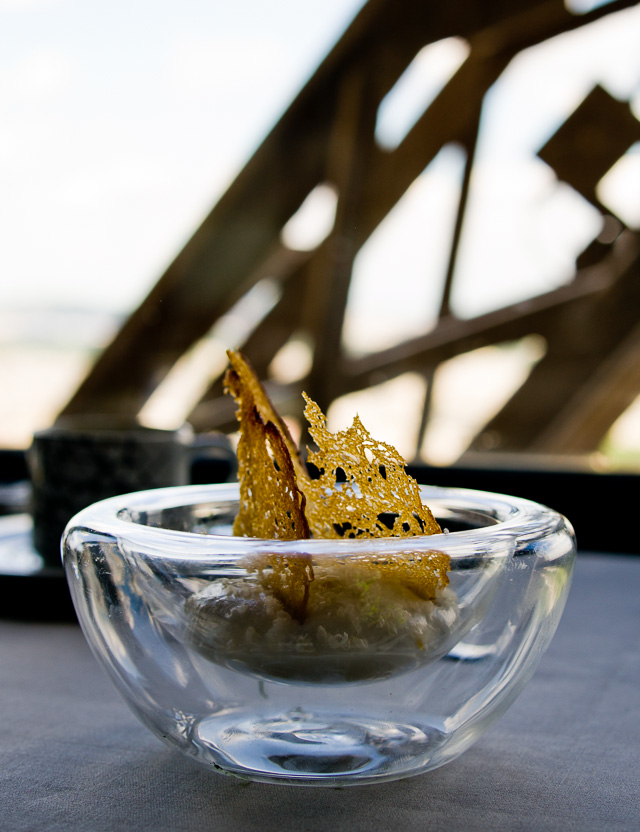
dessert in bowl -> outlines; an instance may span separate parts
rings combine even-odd
[[[255,780],[320,785],[359,784],[399,778],[432,769],[458,756],[509,706],[533,672],[557,626],[568,591],[576,546],[569,523],[556,512],[528,501],[478,492],[422,487],[421,494],[448,533],[406,539],[274,541],[232,536],[231,527],[240,502],[238,485],[172,487],[113,498],[83,510],[71,523],[64,538],[64,561],[78,617],[92,649],[135,714],[163,740],[211,768]],[[326,560],[334,571],[343,568],[345,585],[355,575],[354,598],[363,590],[362,561],[407,557],[436,550],[450,556],[449,579],[442,605],[429,601],[393,629],[393,605],[399,599],[392,588],[372,590],[389,608],[381,609],[377,626],[373,604],[363,615],[367,625],[333,640],[325,619],[324,634],[295,640],[290,633],[298,625],[267,600],[249,628],[243,622],[242,595],[255,587],[257,573],[247,566],[257,557],[303,553],[321,568]],[[336,626],[354,621],[345,605]],[[222,604],[210,606],[215,595],[227,598],[227,620]],[[284,622],[278,631],[267,615],[270,609]]]
[[[349,430],[332,435],[319,408],[308,398],[306,412],[316,447],[303,462],[287,430],[243,356],[231,353],[227,385],[239,405],[238,484],[167,488],[115,497],[84,509],[69,523],[63,541],[63,558],[77,614],[91,647],[135,713],[160,737],[198,761],[223,772],[261,781],[319,785],[361,784],[406,777],[441,765],[464,751],[513,700],[531,674],[555,631],[569,589],[576,544],[569,522],[555,511],[525,500],[486,493],[421,486],[405,473],[404,462],[392,446],[373,440],[357,418]]]

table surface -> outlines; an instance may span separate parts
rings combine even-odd
[[[246,830],[388,830],[521,830],[638,831],[640,822],[640,556],[579,555],[574,582],[560,627],[531,682],[508,712],[464,755],[442,768],[408,780],[374,786],[326,789],[249,784],[210,772],[160,743],[130,712],[94,660],[77,625],[0,622],[0,827],[7,832],[63,832],[215,830],[219,832]]]

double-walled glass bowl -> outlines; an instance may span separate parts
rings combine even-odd
[[[525,500],[482,492],[422,487],[423,498],[447,532],[428,537],[345,540],[280,541],[233,537],[230,530],[238,507],[238,485],[213,485],[161,489],[116,497],[86,508],[71,521],[63,539],[63,557],[76,611],[89,644],[135,714],[162,739],[208,767],[257,781],[330,786],[378,782],[418,774],[457,758],[511,704],[533,672],[556,629],[569,587],[575,555],[574,533],[565,518],[550,509]],[[313,581],[307,620],[296,620],[265,592],[254,563],[274,563],[274,558],[312,563],[317,587],[329,587],[322,613],[313,613]],[[385,579],[385,564],[428,562],[434,551],[450,557],[449,585],[432,603]]]

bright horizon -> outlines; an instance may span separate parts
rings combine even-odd
[[[0,255],[0,304],[42,303],[97,306],[124,313],[137,305],[170,263],[361,6],[363,0],[309,0],[303,11],[294,2],[279,2],[267,13],[258,2],[241,0],[231,8],[190,0],[165,2],[161,9],[149,0],[130,5],[121,0],[104,8],[74,0],[0,0],[0,17],[5,43],[0,58],[0,112],[3,118],[0,159],[3,183],[0,204],[5,239]],[[491,274],[497,292],[505,291],[504,275],[518,273],[525,294],[545,279],[549,285],[570,276],[575,255],[594,233],[595,211],[576,195],[558,192],[553,175],[533,154],[596,82],[640,110],[640,8],[636,7],[566,36],[519,55],[488,98],[476,177],[485,207],[469,218],[469,238],[461,255],[458,303],[467,315],[483,305],[475,288]],[[449,228],[438,207],[455,197],[459,175],[450,159],[428,171],[428,219],[435,241]],[[502,255],[486,251],[486,216],[510,229]],[[394,250],[396,270],[403,270],[415,285],[419,280],[405,238],[406,268]],[[434,60],[413,86],[427,89],[440,70]],[[639,184],[637,147],[627,163]],[[555,229],[558,213],[569,219],[561,239]],[[452,50],[440,49],[439,65],[447,68]],[[631,204],[632,219],[640,224],[640,208]],[[531,222],[537,223],[538,244],[530,236]],[[398,94],[397,120],[403,122],[402,101]],[[519,199],[522,217],[514,219],[514,207]],[[625,194],[617,197],[619,206],[632,200]]]

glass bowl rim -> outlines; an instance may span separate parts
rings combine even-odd
[[[295,540],[263,539],[186,531],[144,524],[125,516],[128,511],[160,511],[195,505],[235,502],[239,499],[239,483],[221,484],[176,486],[129,493],[106,499],[86,507],[70,520],[63,536],[63,544],[76,531],[112,536],[132,550],[169,560],[193,560],[220,557],[239,557],[267,552],[284,555],[302,554],[319,555],[326,553],[345,557],[366,554],[421,553],[435,550],[447,553],[452,559],[479,558],[511,554],[514,550],[564,531],[573,536],[573,530],[567,519],[553,509],[524,498],[477,490],[426,485],[419,485],[425,502],[438,514],[437,507],[480,512],[496,519],[489,525],[427,536],[345,539],[317,539]]]

